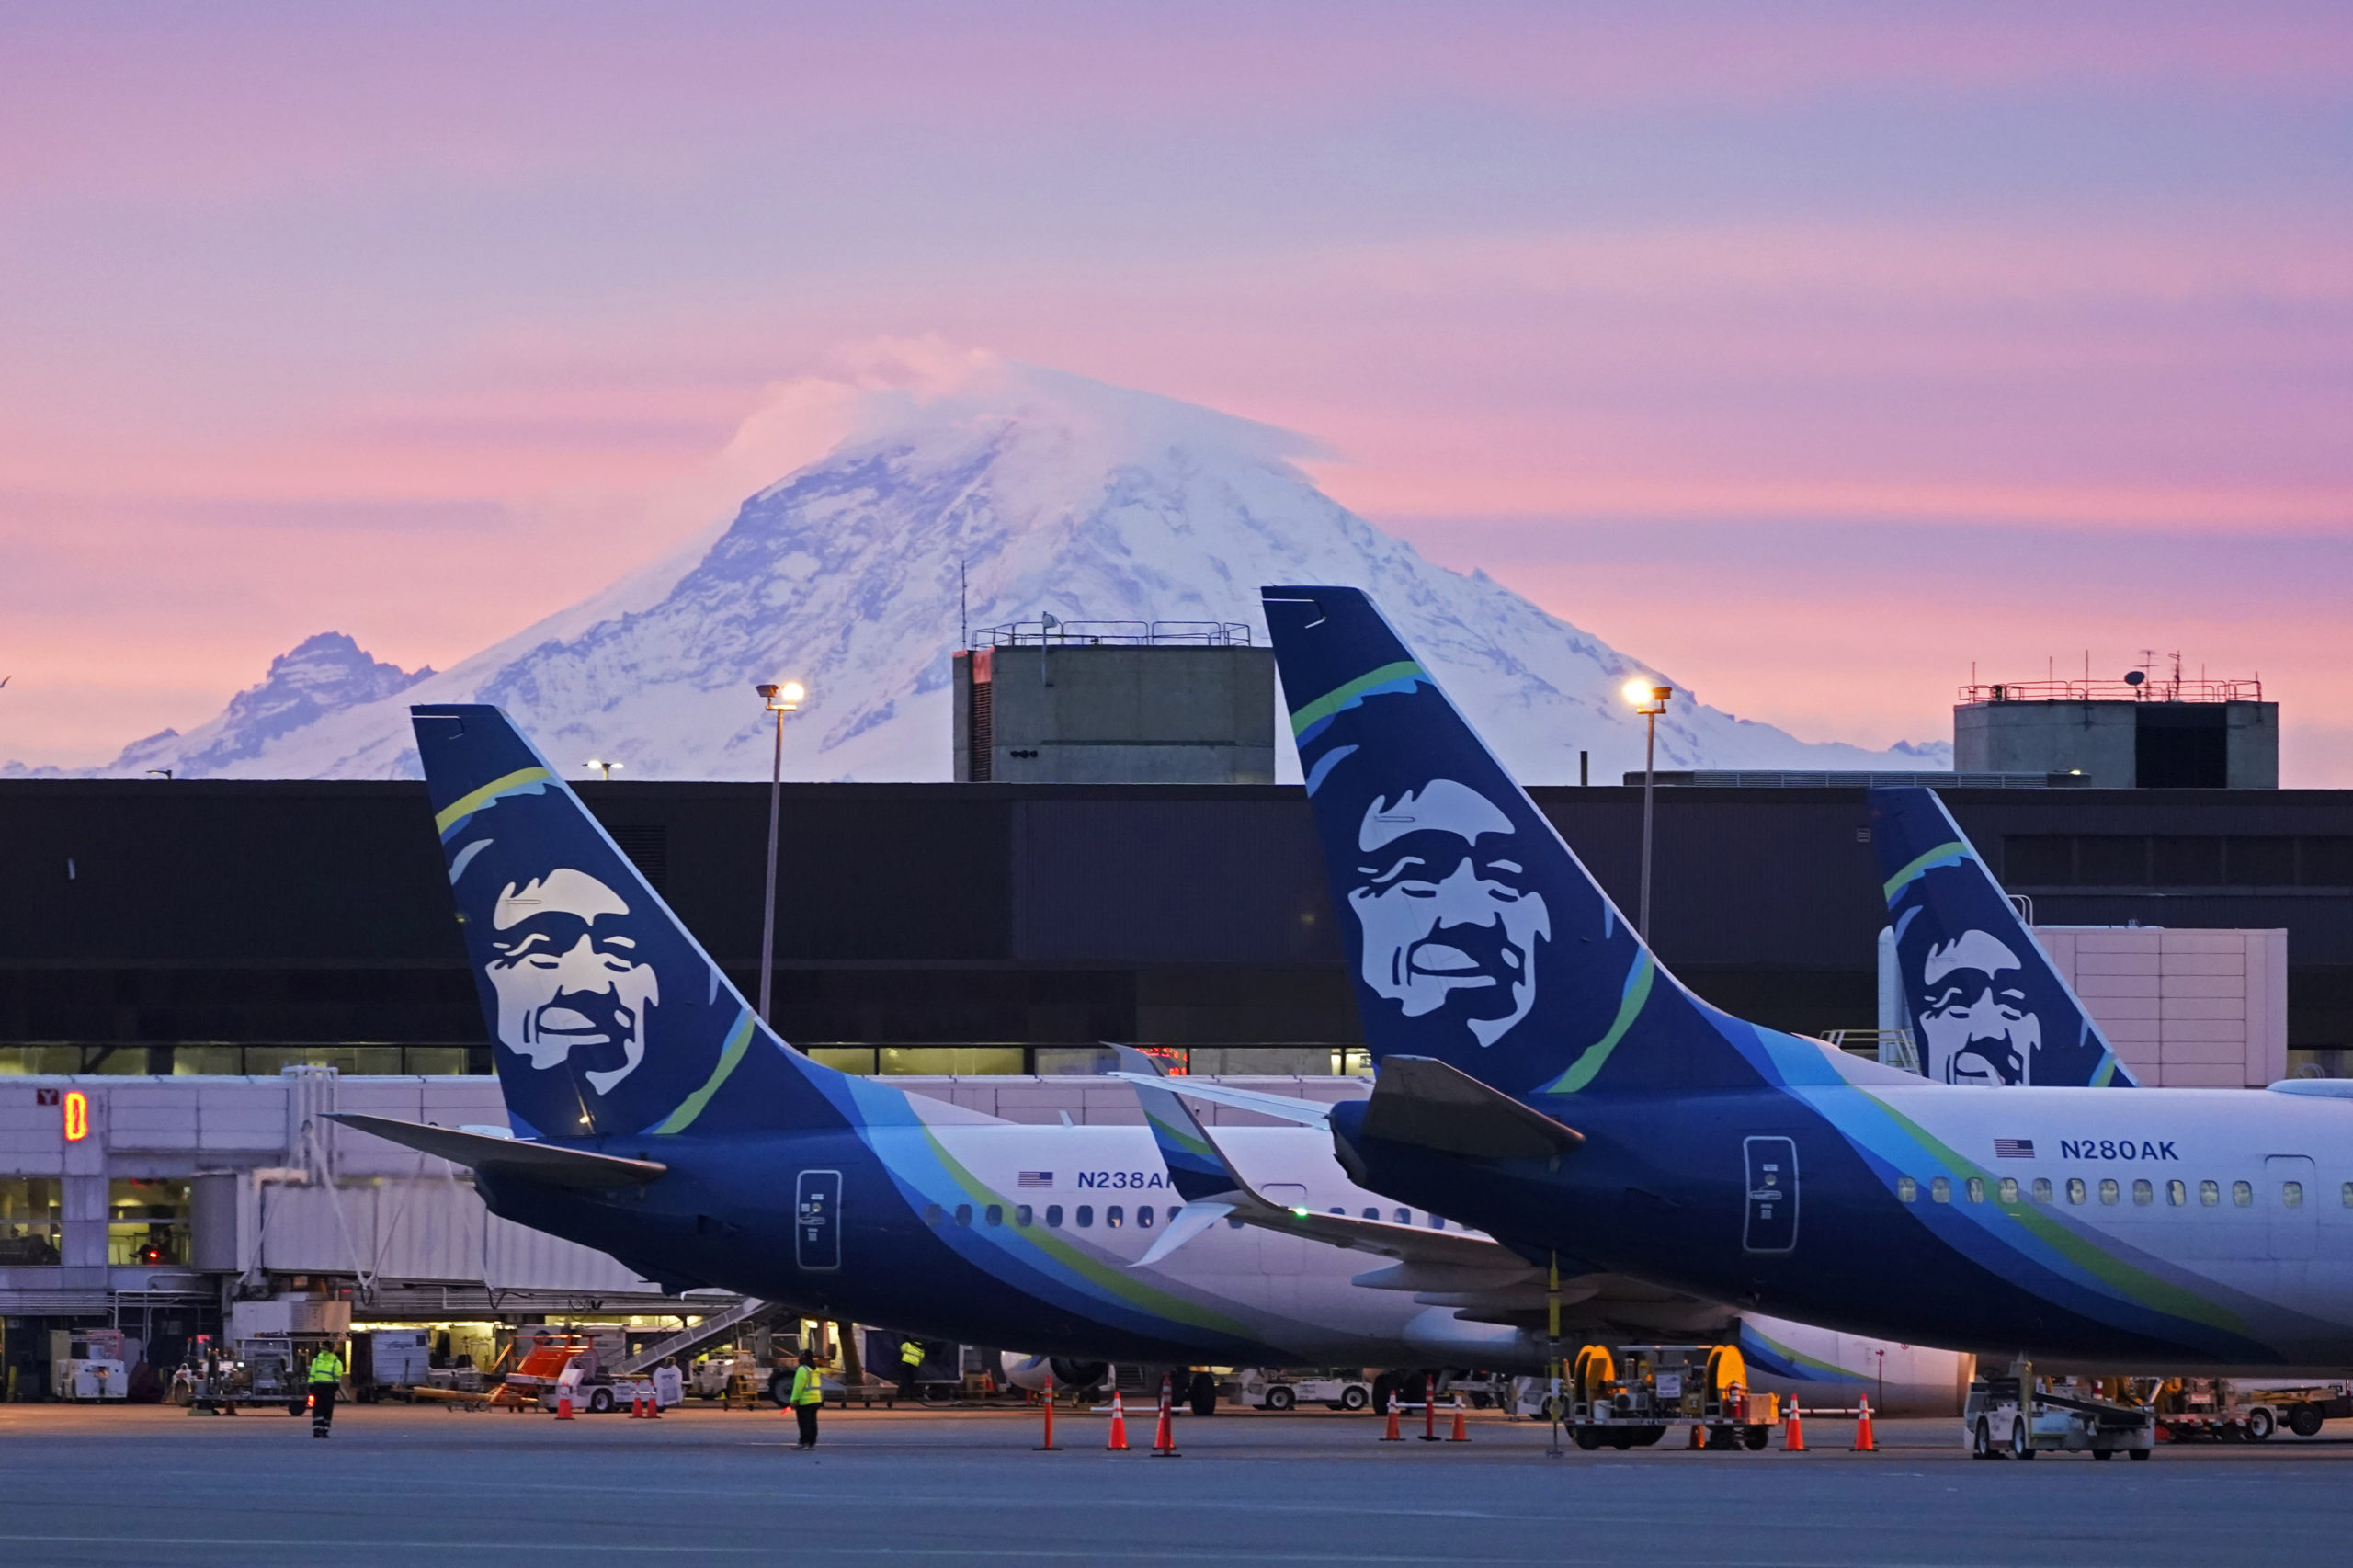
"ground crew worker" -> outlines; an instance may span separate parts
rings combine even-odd
[[[334,1408],[346,1366],[330,1341],[313,1357],[308,1370],[307,1381],[314,1439],[329,1437]]]
[[[817,1358],[813,1350],[804,1349],[800,1356],[789,1396],[798,1425],[799,1434],[798,1449],[813,1449],[817,1441],[818,1415],[823,1397]]]
[[[911,1400],[915,1397],[915,1387],[925,1355],[924,1346],[915,1339],[905,1339],[899,1345],[899,1379],[901,1396]]]

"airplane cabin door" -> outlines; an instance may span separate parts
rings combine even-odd
[[[843,1179],[840,1170],[801,1171],[797,1181],[795,1209],[795,1263],[803,1271],[836,1270],[842,1266],[839,1219]]]
[[[2317,1251],[2318,1212],[2313,1158],[2302,1156],[2273,1156],[2267,1158],[2264,1198],[2269,1256],[2275,1260],[2313,1259]]]
[[[1754,1136],[1745,1139],[1747,1182],[1746,1216],[1744,1235],[1744,1249],[1753,1253],[1787,1253],[1794,1250],[1798,1219],[1798,1169],[1793,1138],[1780,1136]]]

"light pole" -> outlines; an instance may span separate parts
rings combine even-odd
[[[1656,717],[1665,712],[1674,688],[1649,677],[1637,677],[1625,685],[1622,694],[1646,720],[1646,739],[1639,905],[1637,935],[1645,944],[1649,939],[1652,875]]]
[[[624,766],[620,762],[591,758],[586,761],[585,766],[600,771],[603,781],[609,782],[611,772]]]
[[[767,844],[767,857],[757,1010],[763,1023],[770,1023],[774,927],[778,873],[782,743],[785,715],[796,710],[806,693],[799,683],[761,684],[756,687],[768,711],[775,715],[775,743]]]

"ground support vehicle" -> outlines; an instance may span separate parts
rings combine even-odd
[[[1246,1407],[1280,1412],[1306,1403],[1318,1403],[1338,1411],[1352,1413],[1367,1410],[1372,1403],[1372,1381],[1359,1369],[1243,1369],[1230,1381],[1236,1399]]]
[[[331,1342],[321,1335],[261,1335],[234,1342],[220,1352],[211,1352],[173,1381],[169,1397],[188,1407],[191,1414],[230,1415],[247,1407],[278,1407],[298,1417],[309,1414],[308,1369],[313,1358]]]
[[[1621,1449],[1655,1445],[1674,1424],[1688,1422],[1698,1430],[1700,1446],[1714,1449],[1763,1449],[1781,1415],[1778,1395],[1751,1393],[1745,1386],[1745,1365],[1735,1346],[1653,1345],[1610,1347],[1589,1344],[1579,1352],[1565,1393],[1564,1423],[1576,1445],[1588,1452],[1605,1447]]]
[[[1963,1413],[1963,1436],[1973,1459],[2032,1459],[2039,1452],[2088,1452],[2104,1460],[2120,1451],[2140,1461],[2148,1459],[2155,1439],[2156,1419],[2153,1407],[2076,1392],[2062,1393],[2039,1384],[2026,1363],[2018,1363],[2010,1377],[1981,1378],[1971,1383]]]
[[[2159,1440],[2177,1443],[2205,1441],[2267,1441],[2283,1426],[2299,1437],[2316,1437],[2326,1419],[2353,1417],[2353,1385],[2290,1383],[2207,1379],[2171,1379],[2158,1388],[2154,1400]]]

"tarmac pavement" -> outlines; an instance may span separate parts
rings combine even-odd
[[[1670,1447],[1546,1457],[1547,1427],[1474,1414],[1466,1443],[1381,1442],[1377,1420],[1321,1411],[1177,1419],[1178,1460],[1151,1456],[1151,1412],[1131,1415],[1129,1453],[1104,1453],[1102,1416],[1058,1415],[1059,1452],[1037,1453],[1038,1415],[1006,1410],[825,1411],[817,1451],[795,1451],[788,1415],[688,1406],[657,1422],[388,1405],[339,1406],[330,1441],[277,1411],[208,1418],[165,1407],[0,1406],[0,1563],[15,1565],[332,1563],[343,1568],[580,1563],[996,1564],[1620,1564],[1645,1562],[1782,1568],[1853,1563],[1926,1568],[2097,1568],[2251,1561],[2342,1562],[2353,1525],[2353,1424],[2333,1422],[2318,1439],[2160,1449],[2148,1463],[2047,1455],[2030,1463],[1968,1461],[1950,1421],[1881,1421],[1878,1454],[1847,1452],[1851,1423],[1809,1422],[1805,1454],[1694,1452]]]

